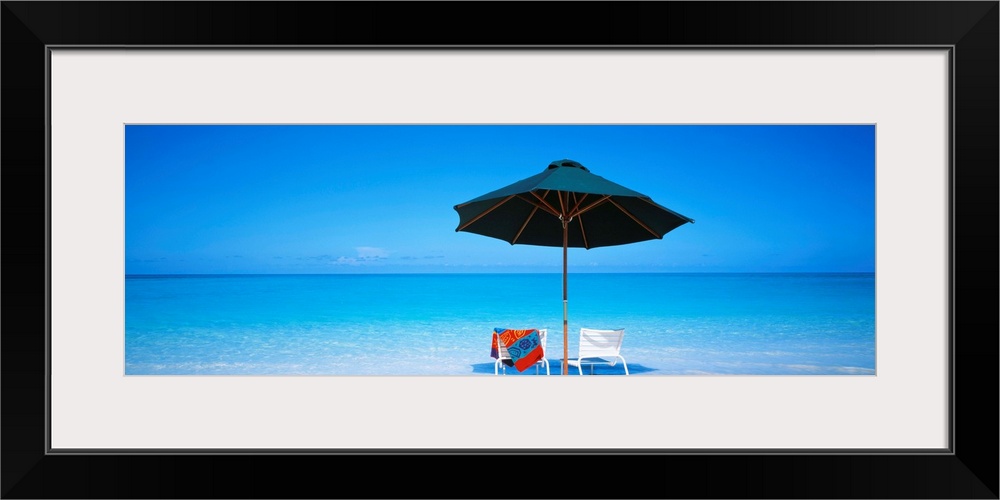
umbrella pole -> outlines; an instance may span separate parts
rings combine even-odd
[[[568,238],[568,231],[567,222],[564,218],[562,221],[563,231],[563,303],[564,307],[563,328],[563,339],[564,353],[562,367],[562,375],[568,375],[568,310],[567,287],[567,260]]]

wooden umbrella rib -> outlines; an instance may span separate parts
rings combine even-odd
[[[463,230],[483,217],[490,213],[497,208],[509,200],[514,197],[514,195],[510,195],[475,217],[468,222],[460,226],[456,231],[460,231]]]
[[[577,198],[576,193],[573,193],[573,197],[576,203],[570,212],[570,217],[578,215],[578,210],[583,201],[588,197],[587,193],[582,194],[578,201]]]
[[[583,225],[582,218],[581,216],[577,215],[577,219],[579,223],[582,237],[584,244],[584,248],[590,249],[585,230]]]
[[[694,219],[684,216],[674,211],[662,206],[657,204],[651,199],[647,197],[638,197],[642,200],[649,204],[666,211],[678,217],[687,221],[687,222],[694,223]]]
[[[536,204],[532,210],[532,211],[527,218],[511,242],[511,244],[515,244],[524,230],[539,208]]]
[[[542,209],[544,211],[554,216],[558,217],[558,213],[549,207],[541,203],[522,194],[518,194],[517,197],[525,202],[530,204],[536,208]]]
[[[640,226],[657,238],[662,238],[662,235],[658,234],[654,231],[623,207],[619,204],[613,200],[608,200],[616,207],[629,217]]]
[[[611,195],[605,195],[596,201],[585,207],[571,214],[571,216],[575,217],[587,212],[611,199]]]
[[[560,212],[557,210],[550,204],[541,196],[534,191],[529,192],[546,208],[548,212],[556,216],[560,216]]]

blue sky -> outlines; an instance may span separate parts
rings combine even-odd
[[[655,240],[623,246],[568,250],[570,272],[873,272],[875,259],[875,127],[871,125],[719,125],[273,125],[126,125],[125,130],[125,272],[129,274],[268,273],[562,272],[560,248],[519,245],[456,230],[459,218],[453,206],[543,171],[552,160],[572,159],[588,167],[592,173],[652,197],[654,201],[694,220]]]

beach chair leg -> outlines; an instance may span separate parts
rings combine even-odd
[[[625,373],[626,376],[629,375],[627,364],[625,360],[622,356],[619,355],[618,358],[621,359]]]

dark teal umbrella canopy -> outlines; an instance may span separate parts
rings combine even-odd
[[[543,246],[563,246],[562,220],[567,221],[567,247],[591,248],[625,244],[661,238],[668,232],[686,223],[694,221],[654,202],[647,196],[593,174],[584,166],[572,160],[553,161],[545,171],[456,206],[460,219],[458,230],[501,239],[509,243]]]
[[[512,244],[563,247],[563,300],[564,304],[563,339],[563,375],[567,374],[568,341],[567,276],[567,247],[592,248],[625,244],[661,238],[668,232],[693,220],[658,204],[647,196],[593,174],[578,162],[565,159],[553,162],[542,172],[454,207],[461,219],[455,231],[464,231],[500,239]]]

